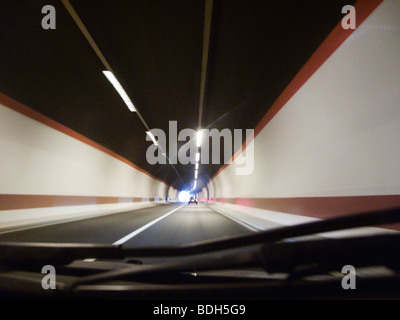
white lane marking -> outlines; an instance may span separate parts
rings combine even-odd
[[[222,212],[223,211],[218,210],[215,208],[209,208],[214,211],[237,223],[254,232],[257,232],[261,230],[259,229],[258,229],[240,220]]]
[[[174,212],[178,210],[184,206],[186,204],[184,204],[179,207],[174,209],[160,217],[152,221],[145,225],[134,231],[122,238],[112,244],[113,245],[119,245],[124,243],[132,238],[145,230],[156,223],[165,218]]]
[[[127,212],[132,211],[150,208],[153,206],[148,206],[150,207],[138,208],[133,208],[131,209],[115,212],[98,215],[94,214],[94,215],[83,216],[75,218],[70,219],[66,218],[64,220],[46,223],[21,227],[16,229],[12,229],[3,231],[0,231],[0,235],[9,233],[22,231],[39,228],[57,225],[66,223],[95,218],[99,218],[109,216],[114,214],[118,214]]]
[[[67,220],[42,224],[35,225],[31,226],[23,227],[16,229],[9,230],[3,231],[0,232],[0,235],[9,233],[23,231],[28,230],[45,227],[52,226],[65,223],[74,222],[81,220],[90,219],[94,217],[78,217],[78,218]]]

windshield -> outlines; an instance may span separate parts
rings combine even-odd
[[[89,297],[123,292],[134,299],[145,297],[188,297],[217,298],[222,291],[234,298],[286,298],[280,289],[293,284],[297,291],[290,291],[289,297],[309,297],[308,281],[318,281],[327,297],[332,297],[331,283],[340,299],[356,288],[352,277],[388,283],[397,291],[398,261],[393,256],[398,244],[400,196],[400,110],[399,106],[400,64],[399,30],[400,2],[395,0],[323,1],[199,1],[18,0],[0,2],[0,58],[0,286],[0,295],[45,294],[54,291],[63,295]],[[229,307],[229,313],[242,311]]]

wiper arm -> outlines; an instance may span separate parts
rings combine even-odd
[[[237,253],[226,253],[215,256],[211,256],[206,258],[202,257],[191,257],[190,259],[168,262],[159,264],[141,265],[134,265],[121,269],[103,272],[103,273],[87,276],[75,281],[64,287],[64,289],[71,290],[80,285],[107,281],[117,279],[122,279],[128,277],[138,277],[148,275],[172,273],[210,270],[233,269],[243,267],[257,267],[263,265],[262,252],[260,246],[253,248],[251,248],[245,252]]]
[[[400,263],[400,257],[398,253],[400,250],[400,234],[390,234],[388,235],[380,235],[357,237],[330,239],[309,240],[296,242],[279,242],[264,244],[262,252],[265,270],[269,272],[292,272],[297,266],[309,266],[313,265],[330,269],[337,269],[349,264],[359,267],[384,265],[399,271]]]
[[[57,264],[64,264],[79,259],[93,258],[110,259],[121,259],[125,257],[156,257],[179,256],[187,256],[260,244],[268,242],[274,242],[284,239],[331,231],[341,230],[374,225],[388,224],[396,222],[400,222],[400,208],[381,210],[318,221],[297,225],[282,227],[249,235],[233,237],[216,240],[209,240],[180,246],[172,247],[128,248],[124,248],[121,246],[97,244],[72,244],[46,243],[0,242],[0,262],[13,263],[28,263],[43,262]]]
[[[329,271],[340,268],[347,264],[357,265],[357,267],[383,265],[399,270],[400,258],[397,254],[400,249],[400,233],[391,235],[378,235],[366,237],[356,237],[340,239],[310,240],[312,241],[269,243],[249,248],[246,252],[230,253],[205,258],[193,258],[186,261],[180,261],[151,265],[138,265],[94,275],[87,276],[75,281],[65,288],[71,290],[80,285],[138,276],[161,274],[172,272],[184,272],[225,269],[233,269],[243,267],[260,267],[271,273],[275,272],[293,274],[298,266],[314,266],[313,271]]]
[[[161,247],[139,248],[125,249],[127,253],[132,256],[139,256],[143,257],[148,256],[183,256],[199,254],[254,245],[262,243],[278,241],[284,239],[297,237],[326,232],[376,225],[380,225],[400,222],[400,208],[393,208],[395,209],[379,210],[323,220],[307,223],[281,227],[248,235],[225,238],[227,239],[208,240],[175,247]]]
[[[390,235],[307,241],[283,243],[275,243],[280,240],[325,232],[366,226],[386,224],[400,221],[400,208],[381,211],[377,211],[280,228],[249,235],[219,240],[214,240],[178,247],[145,248],[141,249],[125,248],[119,246],[90,244],[0,243],[0,263],[21,264],[25,262],[43,262],[57,264],[64,264],[75,260],[88,258],[109,259],[121,259],[126,257],[163,256],[185,256],[238,248],[246,246],[246,250],[239,252],[225,252],[205,258],[201,257],[193,257],[189,259],[156,265],[137,265],[84,277],[67,284],[61,284],[60,290],[72,290],[81,284],[96,283],[116,279],[129,278],[146,275],[173,272],[184,272],[258,266],[262,267],[271,272],[292,272],[297,265],[317,264],[318,268],[325,267],[331,268],[335,265],[358,263],[362,265],[384,264],[399,270],[400,258],[396,258],[396,254],[400,248],[400,234],[394,234]]]

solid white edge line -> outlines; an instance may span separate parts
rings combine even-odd
[[[174,209],[160,217],[150,222],[145,225],[134,231],[122,238],[113,243],[112,245],[119,245],[124,243],[140,233],[147,229],[151,226],[170,215],[171,214],[176,211],[182,208],[185,204],[184,204]]]
[[[0,235],[9,233],[16,232],[45,227],[61,224],[65,223],[74,222],[81,220],[84,220],[94,218],[98,218],[115,214],[144,209],[150,208],[154,205],[150,205],[152,206],[141,208],[135,208],[127,210],[122,211],[118,211],[114,213],[109,213],[98,215],[95,214],[86,216],[79,217],[71,219],[65,218],[67,220],[64,220],[34,225],[29,225],[25,227],[21,227],[17,229],[12,229],[8,230],[0,231]]]
[[[222,211],[215,208],[212,208],[208,207],[212,210],[214,210],[214,211],[239,224],[254,232],[257,232],[263,230],[261,229],[257,229],[257,228],[250,225],[242,221],[227,214],[223,212]]]

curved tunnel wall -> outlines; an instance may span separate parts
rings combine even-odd
[[[249,175],[239,175],[235,174],[236,162],[225,167],[209,182],[210,200],[226,207],[273,219],[282,224],[290,224],[314,218],[326,218],[355,212],[396,206],[400,205],[400,23],[400,1],[388,0],[379,5],[353,33],[324,60],[320,58],[335,46],[345,32],[339,25],[331,34],[275,103],[255,130],[256,136],[252,143],[254,147],[254,171]],[[277,217],[276,212],[287,214]]]
[[[0,223],[3,228],[14,220],[20,223],[37,218],[43,219],[58,215],[91,213],[98,212],[104,213],[123,208],[128,209],[150,205],[154,202],[164,199],[168,189],[167,185],[118,155],[58,123],[0,93]]]
[[[171,185],[168,189],[167,196],[166,196],[169,201],[177,201],[179,193],[179,191],[173,187]]]

